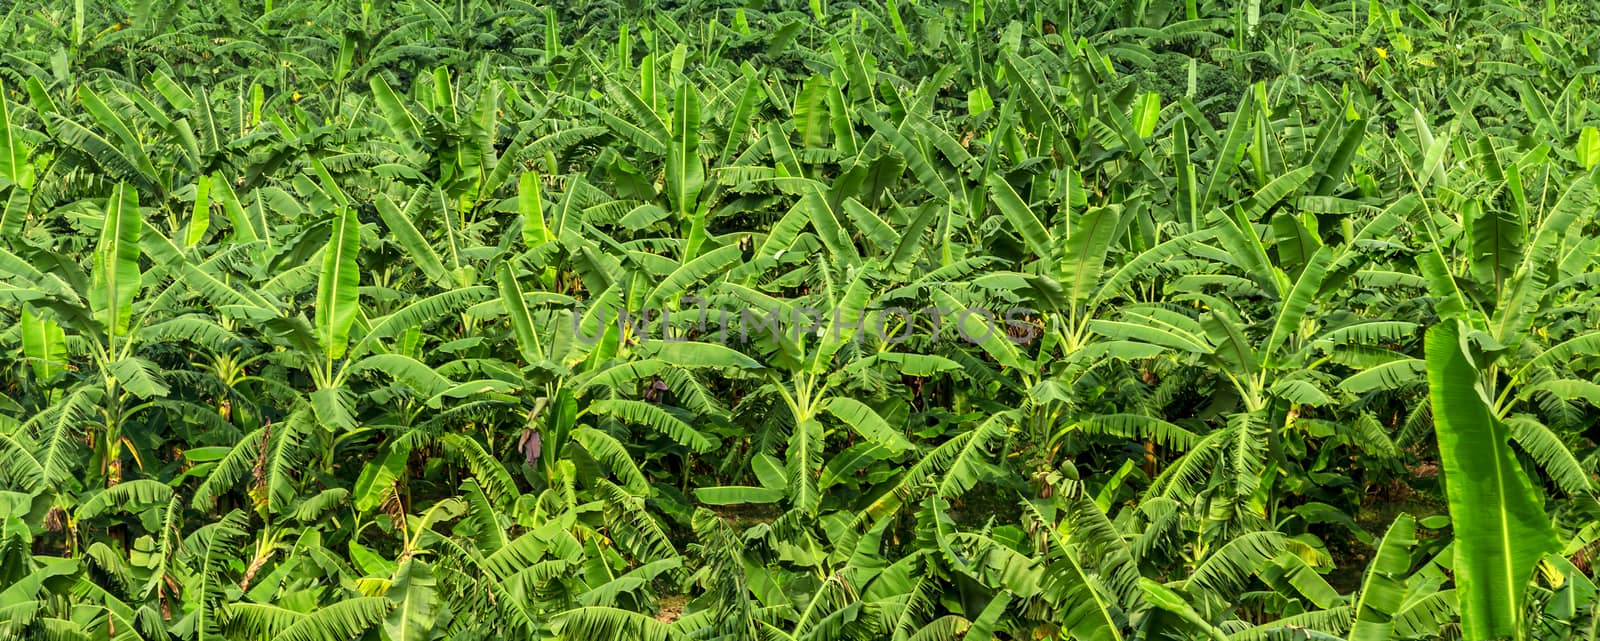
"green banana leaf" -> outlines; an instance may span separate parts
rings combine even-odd
[[[1527,584],[1538,560],[1546,553],[1557,551],[1557,538],[1529,480],[1507,443],[1509,429],[1491,413],[1486,390],[1466,332],[1459,321],[1449,320],[1428,330],[1425,349],[1431,402],[1454,535],[1454,572],[1460,598],[1463,639],[1473,640],[1525,636],[1521,619]]]

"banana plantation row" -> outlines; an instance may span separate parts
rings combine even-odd
[[[1578,639],[1595,636],[1600,335],[1600,132],[1600,8],[1583,3],[1457,7],[1406,2],[817,0],[767,9],[715,1],[670,6],[418,0],[155,3],[17,3],[0,16],[0,556],[0,639],[173,640],[771,639],[952,640]]]

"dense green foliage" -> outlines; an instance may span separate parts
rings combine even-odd
[[[0,26],[0,639],[212,640],[747,639],[969,640],[1595,638],[1600,289],[1600,5],[1586,2],[813,0],[782,10],[714,1],[667,5],[413,0],[77,1],[11,3]],[[764,321],[813,316],[816,332],[722,332],[701,308]]]

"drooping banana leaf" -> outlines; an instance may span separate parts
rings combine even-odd
[[[1377,553],[1367,571],[1356,606],[1356,615],[1349,634],[1350,641],[1385,641],[1391,638],[1394,630],[1394,619],[1407,598],[1407,574],[1410,569],[1409,549],[1415,544],[1415,520],[1409,514],[1402,514],[1397,517],[1377,547]]]
[[[20,126],[14,126],[4,97],[5,93],[4,85],[0,83],[0,178],[4,178],[24,191],[32,190],[35,172],[29,161],[30,150],[28,144],[19,137]]]
[[[433,571],[427,563],[414,559],[407,559],[401,563],[387,596],[396,604],[383,623],[382,633],[386,641],[420,641],[431,638],[436,594],[436,580]]]
[[[60,324],[48,317],[42,317],[30,307],[22,307],[20,323],[22,348],[24,356],[30,363],[38,379],[47,381],[65,370],[66,354],[66,341],[64,332]]]
[[[1558,549],[1556,536],[1533,488],[1507,442],[1510,430],[1490,412],[1490,395],[1476,361],[1479,357],[1460,321],[1446,321],[1428,330],[1425,347],[1431,403],[1454,535],[1454,567],[1465,639],[1522,638],[1525,632],[1521,621],[1529,579],[1539,558]]]

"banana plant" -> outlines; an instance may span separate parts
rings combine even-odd
[[[445,400],[500,393],[510,386],[487,378],[458,382],[400,348],[413,343],[428,323],[490,298],[493,288],[480,285],[451,290],[416,300],[380,316],[377,309],[360,301],[361,223],[354,208],[340,207],[331,216],[328,240],[315,252],[318,257],[258,285],[230,270],[217,270],[186,256],[183,250],[163,238],[152,244],[161,262],[181,274],[183,285],[227,316],[263,327],[262,339],[283,348],[268,361],[303,373],[309,380],[311,389],[301,390],[257,377],[247,377],[273,394],[288,397],[294,409],[307,409],[304,422],[286,421],[276,431],[266,423],[257,424],[210,475],[211,482],[225,486],[242,474],[265,445],[293,459],[309,451],[307,441],[322,446],[314,458],[323,470],[333,469],[336,453],[344,444],[358,442],[377,427],[361,424],[357,416],[363,400],[352,382],[378,371],[400,382],[426,405],[437,406]],[[310,315],[298,314],[282,295],[292,296],[313,282],[316,304]],[[263,507],[279,513],[288,508],[293,493],[276,487]],[[210,499],[210,492],[195,499],[202,503]],[[363,495],[362,504],[376,500]],[[260,247],[260,240],[243,247]]]
[[[1570,426],[1578,404],[1600,402],[1593,385],[1574,374],[1570,362],[1600,342],[1600,335],[1580,327],[1551,336],[1548,317],[1574,285],[1595,279],[1595,270],[1584,240],[1566,231],[1588,219],[1596,194],[1591,177],[1578,176],[1542,211],[1527,200],[1519,176],[1523,169],[1516,165],[1502,167],[1492,143],[1486,138],[1478,145],[1480,160],[1490,183],[1487,194],[1467,201],[1462,220],[1436,219],[1427,236],[1435,241],[1416,255],[1416,265],[1427,293],[1435,300],[1438,317],[1464,320],[1472,329],[1486,333],[1495,343],[1493,362],[1487,362],[1493,389],[1492,413],[1510,427],[1513,440],[1539,463],[1555,486],[1572,495],[1593,497],[1593,482],[1561,433]],[[1363,364],[1368,368],[1346,379],[1339,387],[1358,393],[1406,389],[1423,383],[1423,360],[1396,355]]]
[[[47,385],[55,388],[21,435],[29,444],[11,439],[17,473],[31,489],[65,491],[73,477],[69,471],[76,456],[73,446],[83,425],[95,426],[89,434],[99,481],[113,486],[124,478],[125,454],[142,466],[143,456],[124,431],[141,412],[154,409],[170,389],[159,366],[145,356],[144,349],[162,338],[187,333],[186,322],[163,320],[171,301],[159,288],[166,275],[160,270],[141,274],[141,232],[145,227],[136,190],[131,185],[118,185],[100,211],[100,232],[88,277],[50,252],[39,252],[31,262],[7,251],[11,287],[26,299],[23,352]],[[173,406],[211,414],[214,410],[181,402]],[[65,280],[47,270],[70,269]],[[51,265],[42,271],[33,264]]]
[[[1330,406],[1334,400],[1323,388],[1331,377],[1317,369],[1331,362],[1329,353],[1344,346],[1377,343],[1415,330],[1414,324],[1358,319],[1321,321],[1309,312],[1370,259],[1360,246],[1395,229],[1416,203],[1403,200],[1372,218],[1343,245],[1318,245],[1296,278],[1272,265],[1250,215],[1229,216],[1214,210],[1211,220],[1217,242],[1204,253],[1251,276],[1241,279],[1219,274],[1199,274],[1173,282],[1173,299],[1192,301],[1191,309],[1179,311],[1157,304],[1127,306],[1118,320],[1090,319],[1087,328],[1110,339],[1137,343],[1208,362],[1208,369],[1221,373],[1237,401],[1225,428],[1205,434],[1152,484],[1151,491],[1169,496],[1192,497],[1204,466],[1221,465],[1230,473],[1226,484],[1231,496],[1219,505],[1233,504],[1244,509],[1215,511],[1212,516],[1266,518],[1275,472],[1288,462],[1283,441],[1293,428],[1298,406]],[[1264,320],[1252,324],[1227,292],[1231,288],[1262,292],[1271,299]],[[1159,421],[1113,417],[1089,421],[1114,429],[1155,429],[1179,435],[1185,432]],[[1392,452],[1388,437],[1379,434],[1369,446]],[[1217,295],[1207,291],[1211,284],[1231,283]]]
[[[469,86],[456,82],[447,67],[438,67],[429,77],[432,86],[418,84],[418,101],[410,101],[391,87],[381,74],[372,76],[370,83],[374,103],[386,123],[391,139],[384,144],[405,160],[404,171],[436,186],[449,206],[443,208],[441,222],[451,228],[472,226],[480,212],[519,168],[522,154],[538,150],[538,143],[531,145],[524,135],[501,141],[502,96],[508,91],[504,82],[486,73],[475,76],[479,82]]]
[[[1344,597],[1333,607],[1309,611],[1267,624],[1253,626],[1225,636],[1231,641],[1256,641],[1284,633],[1302,634],[1319,638],[1370,641],[1427,637],[1441,634],[1447,625],[1452,623],[1458,608],[1457,589],[1442,588],[1446,575],[1438,559],[1432,559],[1418,567],[1415,556],[1417,519],[1403,513],[1396,518],[1376,546],[1376,552],[1356,593]]]

